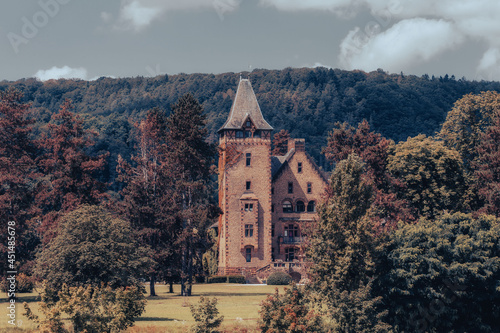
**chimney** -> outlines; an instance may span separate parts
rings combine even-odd
[[[294,139],[290,138],[288,141],[288,151],[292,150],[290,149],[295,149],[296,152],[301,151],[305,151],[305,139]]]

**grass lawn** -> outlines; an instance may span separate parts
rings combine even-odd
[[[198,303],[200,296],[217,297],[219,311],[224,317],[223,328],[233,333],[238,332],[250,332],[257,331],[258,314],[260,302],[269,294],[273,293],[276,287],[263,285],[215,284],[199,284],[193,285],[193,296],[188,298],[179,296],[181,286],[175,285],[173,294],[168,294],[168,286],[157,284],[156,289],[157,297],[150,297],[148,293],[146,311],[136,322],[135,327],[128,331],[133,332],[149,332],[153,333],[164,332],[186,332],[194,322],[188,305]],[[20,294],[17,303],[17,319],[22,321],[21,328],[32,329],[36,327],[22,315],[23,309],[22,302],[26,301],[35,306],[36,294]],[[7,328],[12,327],[7,322],[5,313],[0,323],[0,332],[5,332]],[[8,309],[4,294],[0,301],[1,314]],[[280,287],[280,294],[284,288]]]

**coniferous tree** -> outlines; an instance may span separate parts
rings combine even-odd
[[[7,222],[11,221],[10,225],[16,232],[16,260],[23,265],[33,259],[32,254],[39,240],[30,220],[33,215],[33,201],[37,184],[38,175],[35,161],[37,150],[36,145],[31,136],[33,120],[29,119],[29,113],[30,104],[22,103],[22,94],[16,90],[10,89],[4,92],[0,90],[0,213],[2,220],[2,225],[5,229],[0,235],[0,263],[3,267],[8,268],[6,261],[8,249],[8,226]],[[19,269],[14,262],[8,262],[13,266],[12,270]]]
[[[374,267],[376,259],[376,242],[372,223],[369,218],[369,210],[372,198],[372,187],[368,185],[363,172],[363,163],[357,155],[351,154],[347,158],[338,163],[331,177],[331,186],[329,198],[319,209],[319,220],[308,251],[308,256],[312,262],[311,272],[313,281],[311,286],[317,302],[324,303],[328,309],[328,314],[333,317],[336,325],[336,330],[340,332],[375,332],[388,331],[388,327],[382,320],[385,311],[379,311],[378,306],[381,298],[371,296],[371,278],[374,274]]]
[[[175,181],[173,197],[178,211],[177,217],[182,223],[182,233],[178,240],[182,253],[181,264],[181,295],[190,297],[193,275],[199,267],[193,267],[202,263],[202,254],[200,250],[206,245],[206,232],[207,228],[219,214],[218,206],[212,202],[210,193],[211,177],[214,173],[215,147],[207,142],[207,131],[205,127],[205,117],[201,106],[191,94],[185,94],[172,107],[172,113],[167,121],[168,163],[166,174]]]
[[[141,243],[149,248],[149,256],[152,261],[147,273],[150,281],[150,295],[155,297],[155,282],[160,276],[169,282],[178,273],[179,252],[174,244],[180,232],[180,225],[175,217],[176,211],[175,203],[172,199],[173,180],[168,170],[176,167],[169,163],[167,155],[168,148],[166,137],[166,117],[160,109],[154,108],[149,111],[147,117],[136,125],[138,132],[137,153],[132,157],[133,165],[130,165],[120,157],[118,163],[119,181],[126,185],[121,192],[123,199],[121,203],[121,212],[131,223],[136,232]]]
[[[44,235],[45,244],[54,236],[57,220],[60,215],[73,209],[82,204],[88,204],[93,205],[100,204],[105,197],[106,185],[98,180],[99,172],[103,170],[107,154],[94,157],[87,154],[85,150],[94,144],[95,133],[84,129],[82,119],[71,112],[72,106],[70,101],[66,100],[61,106],[59,113],[52,115],[52,122],[48,126],[48,133],[42,136],[39,142],[43,152],[36,161],[45,175],[37,192],[36,202],[39,209],[38,214],[41,218],[41,230]]]

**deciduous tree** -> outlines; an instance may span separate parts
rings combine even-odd
[[[444,145],[441,141],[437,141],[422,134],[396,145],[388,159],[388,170],[396,177],[403,181],[405,188],[398,193],[399,197],[407,200],[417,211],[419,216],[433,218],[446,210],[455,212],[464,206],[465,194],[467,187],[463,164],[457,151]]]
[[[274,134],[273,141],[273,145],[274,147],[272,151],[272,155],[275,156],[280,156],[285,155],[288,151],[288,142],[290,138],[290,135],[287,130],[282,129],[280,132]]]
[[[399,332],[497,332],[500,319],[500,291],[497,286],[500,276],[500,221],[491,216],[482,216],[477,218],[461,213],[451,215],[447,214],[435,220],[423,219],[416,224],[403,226],[390,235],[390,241],[384,251],[382,265],[387,267],[387,272],[381,275],[375,284],[383,297],[385,305],[389,311],[387,321]]]

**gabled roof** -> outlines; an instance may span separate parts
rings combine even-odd
[[[288,151],[286,155],[280,156],[271,156],[271,166],[272,182],[276,181],[280,175],[285,165],[287,165],[295,153],[295,148]],[[328,174],[319,168],[312,157],[305,151],[305,155],[307,159],[311,164],[314,170],[315,170],[325,183],[328,183]]]
[[[219,130],[219,131],[227,129],[241,129],[248,117],[249,117],[257,130],[271,130],[273,129],[264,119],[255,95],[250,82],[248,79],[240,79],[235,98],[228,118],[224,125]]]

